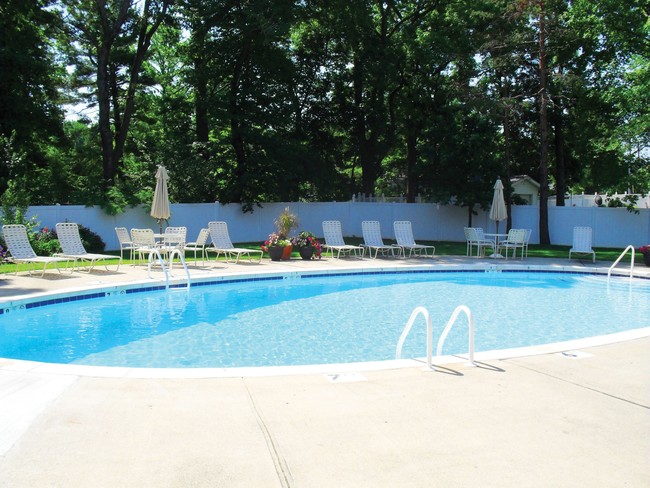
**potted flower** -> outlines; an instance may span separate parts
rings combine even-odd
[[[298,224],[298,217],[290,211],[289,207],[286,207],[274,221],[279,238],[283,240],[288,240],[291,232]],[[292,246],[289,241],[284,250],[282,257],[283,260],[289,260],[291,256]]]
[[[291,240],[292,245],[297,248],[300,255],[303,260],[307,260],[311,259],[315,256],[316,257],[321,258],[322,248],[320,243],[312,233],[308,231],[301,231],[296,238],[294,236]]]
[[[263,251],[268,253],[270,258],[274,261],[278,261],[282,259],[285,248],[290,245],[290,240],[282,239],[279,234],[275,233],[271,233],[268,238],[261,247]]]
[[[648,245],[641,246],[638,250],[643,256],[643,260],[645,265],[650,267],[650,244],[646,244]]]

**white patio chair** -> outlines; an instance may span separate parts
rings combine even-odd
[[[142,264],[146,256],[147,263],[152,252],[157,251],[164,260],[166,257],[166,252],[165,248],[160,247],[156,240],[154,230],[147,228],[133,228],[131,231],[131,240],[134,246],[134,252],[138,258],[138,264]]]
[[[194,251],[194,262],[197,263],[197,253],[200,252],[202,259],[202,265],[204,265],[207,258],[207,252],[206,248],[208,240],[210,236],[210,232],[208,228],[202,228],[199,233],[196,241],[185,243],[184,251]]]
[[[504,240],[499,242],[497,246],[499,251],[504,248],[505,252],[505,256],[506,260],[508,259],[508,252],[511,248],[513,252],[513,258],[516,258],[516,251],[518,248],[521,249],[521,261],[524,257],[524,252],[526,236],[527,231],[524,229],[511,229],[508,233],[507,238]]]
[[[413,235],[411,221],[394,221],[394,232],[397,243],[395,246],[400,247],[404,256],[407,249],[409,250],[409,258],[413,255],[424,257],[433,257],[435,253],[435,246],[419,244],[415,242]]]
[[[398,249],[398,254],[401,254],[402,249],[391,245],[384,244],[381,234],[380,225],[380,221],[362,221],[362,233],[364,242],[363,246],[367,249],[370,258],[376,259],[380,252],[383,256],[389,254],[393,257],[395,257],[395,250]]]
[[[222,221],[208,223],[209,232],[212,240],[212,246],[206,248],[206,251],[216,253],[216,259],[223,253],[228,261],[235,257],[235,265],[239,262],[241,256],[247,256],[251,263],[254,256],[259,256],[258,263],[261,263],[264,251],[251,249],[235,247],[231,241],[228,230],[227,223]]]
[[[61,246],[62,252],[54,254],[61,257],[75,259],[75,267],[78,263],[78,260],[87,261],[89,264],[88,272],[91,272],[94,266],[96,261],[103,261],[106,270],[108,270],[108,261],[118,259],[117,268],[118,270],[122,260],[116,256],[105,254],[87,252],[81,239],[77,223],[64,222],[66,223],[56,223],[56,230],[58,239]]]
[[[42,278],[46,272],[47,265],[53,263],[60,274],[61,272],[57,264],[64,262],[66,263],[66,269],[69,261],[76,261],[75,258],[48,256],[37,256],[30,243],[25,226],[20,224],[8,224],[2,226],[3,237],[12,259],[16,264],[16,275],[18,271],[18,264],[22,262],[32,265],[28,269],[30,276],[36,264],[43,264],[43,269],[41,275]]]
[[[343,238],[341,225],[340,221],[329,220],[331,221],[323,221],[322,224],[325,242],[322,247],[325,252],[329,250],[333,258],[335,250],[337,254],[336,257],[340,258],[342,253],[344,255],[353,255],[357,257],[363,257],[365,254],[365,248],[362,246],[352,245],[346,244]]]
[[[466,238],[467,248],[467,256],[473,256],[473,248],[475,245],[477,249],[477,253],[476,257],[484,256],[486,247],[496,252],[496,245],[494,241],[486,238],[483,233],[483,228],[465,227],[464,230]]]
[[[592,227],[573,227],[573,241],[572,246],[569,251],[569,260],[571,257],[572,253],[585,255],[592,254],[592,262],[595,263],[596,254],[592,247]]]
[[[158,244],[159,252],[170,257],[171,261],[171,255],[174,250],[178,250],[179,252],[183,253],[186,241],[187,228],[183,226],[170,226],[165,229],[164,236],[162,242]]]
[[[123,261],[124,255],[124,251],[129,251],[129,259],[133,262],[135,246],[132,241],[128,231],[126,227],[115,227],[116,233],[120,247],[120,260]]]

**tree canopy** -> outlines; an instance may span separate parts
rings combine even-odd
[[[649,137],[650,52],[648,6],[640,0],[414,0],[410,1],[336,0],[7,0],[0,7],[0,191],[4,202],[100,204],[113,213],[130,204],[150,202],[156,165],[164,164],[170,174],[170,196],[177,202],[239,202],[247,211],[264,201],[343,200],[358,192],[406,196],[410,202],[420,195],[430,200],[466,206],[470,217],[475,208],[488,208],[497,175],[507,184],[511,176],[528,175],[540,182],[542,199],[553,193],[561,206],[565,192],[650,192]]]

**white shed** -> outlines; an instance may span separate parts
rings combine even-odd
[[[517,195],[526,202],[527,205],[538,205],[539,199],[539,192],[540,184],[528,176],[526,175],[519,175],[511,178],[510,181],[512,187],[513,193]]]

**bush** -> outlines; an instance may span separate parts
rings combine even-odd
[[[55,231],[45,227],[41,229],[41,230],[30,235],[30,241],[35,253],[40,256],[50,256],[61,251],[59,242]]]
[[[88,228],[82,225],[78,225],[81,239],[87,252],[92,253],[103,253],[105,249],[105,244],[99,235],[95,233]]]

